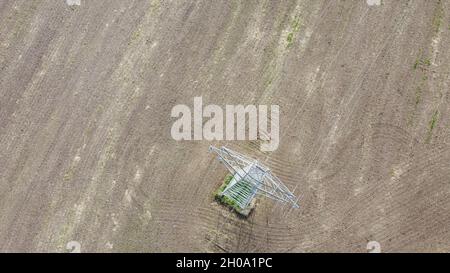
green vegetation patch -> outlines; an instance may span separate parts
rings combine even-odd
[[[222,195],[223,192],[233,179],[233,176],[229,174],[225,178],[223,183],[219,188],[214,194],[214,196],[215,200],[224,205],[231,208],[239,213],[243,210],[237,205],[235,201],[224,195]]]
[[[419,56],[417,58],[413,66],[413,68],[421,78],[418,84],[415,89],[414,100],[414,110],[408,119],[408,126],[412,125],[418,109],[420,103],[421,103],[424,92],[426,90],[428,78],[427,73],[428,75],[430,67],[432,63],[431,59],[424,54],[423,50],[420,50]]]
[[[233,192],[230,192],[230,197],[223,195],[223,192],[231,182],[233,179],[233,175],[227,175],[224,180],[223,184],[219,188],[214,194],[215,200],[221,204],[231,209],[237,213],[241,217],[247,218],[255,207],[255,202],[254,198],[250,203],[249,206],[243,209],[239,207],[239,205],[235,202],[240,202],[245,201],[243,196],[251,196],[253,189],[253,187],[248,181],[242,180],[233,185]],[[239,192],[240,194],[235,193]]]
[[[428,68],[431,64],[431,60],[429,59],[420,58],[418,59],[417,59],[413,66],[414,70],[421,69],[423,71],[427,70]]]
[[[299,16],[295,16],[291,22],[290,27],[291,29],[286,38],[287,42],[287,48],[291,47],[294,41],[294,35],[300,31],[301,25],[300,17]]]
[[[429,143],[431,139],[433,131],[435,128],[437,124],[439,116],[439,112],[437,109],[433,114],[433,115],[429,123],[429,127],[427,136],[426,143]]]
[[[433,19],[433,25],[435,34],[436,33],[438,33],[442,25],[444,17],[444,9],[441,0],[439,0],[437,9]]]

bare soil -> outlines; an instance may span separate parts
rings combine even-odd
[[[383,252],[450,252],[450,95],[450,0],[383,0],[381,6],[369,6],[364,0],[209,1],[115,0],[81,1],[81,5],[68,6],[65,1],[1,0],[0,5],[0,252],[68,252],[66,246],[69,241],[79,241],[84,252],[365,252],[368,241],[379,241]],[[204,104],[276,104],[280,106],[280,147],[275,152],[261,153],[257,142],[174,141],[169,133],[174,120],[169,113],[176,104],[192,105],[194,96],[203,96]],[[299,196],[299,209],[290,209],[261,198],[249,219],[242,219],[214,202],[213,193],[225,178],[226,170],[208,150],[208,145],[224,145],[259,159]]]

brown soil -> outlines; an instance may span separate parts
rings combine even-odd
[[[162,252],[202,251],[277,252],[365,252],[368,241],[379,241],[383,252],[450,251],[450,99],[449,95],[450,51],[450,2],[433,0],[383,0],[381,6],[370,6],[360,0],[236,1],[177,1],[139,0],[81,1],[81,6],[68,6],[64,1],[0,0],[0,252],[67,252],[66,245],[71,241],[81,242],[81,252]],[[175,142],[170,135],[172,107],[177,104],[192,105],[194,96],[203,96],[204,104],[277,104],[281,107],[280,122],[281,140],[279,150],[263,154],[255,142]],[[262,198],[248,220],[241,219],[213,201],[213,195],[227,171],[207,149],[212,145],[224,145],[260,159],[299,196],[300,209],[292,210]]]

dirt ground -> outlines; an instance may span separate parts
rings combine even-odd
[[[67,244],[72,241],[80,242],[82,252],[365,252],[369,241],[378,241],[383,252],[450,252],[450,93],[450,0],[382,0],[380,5],[369,6],[365,0],[209,1],[116,0],[82,1],[70,7],[65,0],[0,0],[0,252],[68,252]],[[205,104],[276,104],[280,106],[280,147],[274,152],[261,152],[257,143],[248,141],[174,141],[169,133],[172,125],[171,108],[178,104],[192,105],[195,96],[202,96]],[[266,199],[260,199],[252,216],[246,221],[213,202],[213,194],[226,175],[226,170],[208,150],[209,145],[224,145],[262,160],[299,198],[300,209],[289,209]]]

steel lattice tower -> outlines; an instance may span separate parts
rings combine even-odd
[[[224,147],[218,148],[210,146],[209,151],[217,154],[219,161],[223,163],[233,176],[232,180],[223,191],[222,194],[233,200],[241,209],[247,208],[256,195],[262,195],[280,202],[289,204],[294,208],[298,208],[297,200],[295,196],[270,170],[270,169],[261,164],[256,160],[248,157]]]

